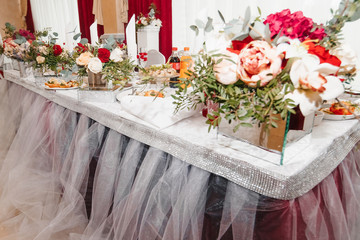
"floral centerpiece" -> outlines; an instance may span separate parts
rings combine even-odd
[[[33,67],[38,70],[42,74],[51,72],[51,74],[58,75],[62,72],[71,70],[73,63],[70,52],[65,49],[59,45],[52,42],[37,41],[33,43],[31,48],[28,54],[29,56],[27,60],[34,62]]]
[[[254,21],[250,21],[250,8],[246,10],[245,17],[227,23],[220,12],[220,16],[224,22],[223,31],[213,33],[212,18],[206,23],[190,26],[197,32],[202,26],[206,33],[212,32],[212,38],[208,38],[204,45],[204,50],[199,53],[195,60],[194,68],[189,79],[182,79],[186,86],[190,83],[191,89],[180,87],[174,96],[177,109],[187,108],[194,108],[199,104],[210,104],[217,106],[205,113],[210,128],[218,126],[223,119],[230,123],[235,123],[233,130],[235,132],[241,127],[247,127],[265,125],[266,129],[278,127],[278,119],[287,120],[290,114],[295,113],[294,107],[298,105],[304,117],[321,107],[323,101],[335,98],[345,91],[341,81],[354,75],[354,70],[346,71],[339,71],[343,66],[340,55],[336,55],[336,49],[341,49],[339,38],[340,31],[345,22],[356,20],[360,9],[358,2],[342,1],[338,10],[334,12],[333,18],[325,25],[314,23],[312,19],[305,17],[300,11],[292,13],[288,9],[268,16],[264,19],[257,17]],[[237,40],[236,44],[231,47],[231,40]],[[210,45],[217,46],[210,49]]]
[[[128,82],[132,72],[134,66],[131,62],[126,55],[126,45],[117,43],[114,39],[108,38],[107,43],[100,47],[96,46],[92,46],[85,42],[79,44],[75,47],[73,55],[78,68],[78,72],[79,76],[87,76],[89,73],[102,75],[102,79],[109,82],[110,81],[114,84],[116,84],[124,86]]]
[[[162,26],[162,22],[160,19],[156,18],[155,14],[159,13],[158,12],[156,5],[153,3],[151,3],[149,7],[149,13],[144,15],[143,13],[140,13],[136,20],[136,29],[138,29],[147,26],[161,27]]]
[[[3,44],[2,48],[3,50],[3,54],[5,54],[5,56],[19,60],[24,60],[26,52],[28,51],[32,42],[35,38],[34,34],[26,30],[22,29],[18,31],[16,31],[16,27],[11,24],[7,22],[4,29],[5,35],[3,39]]]

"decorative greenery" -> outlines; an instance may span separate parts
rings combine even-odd
[[[341,32],[346,22],[351,22],[360,19],[360,0],[341,0],[339,7],[335,12],[332,8],[331,11],[333,15],[331,20],[327,21],[325,28],[327,35],[320,43],[320,44],[328,49],[336,47],[340,45],[340,41],[342,38]]]
[[[127,58],[122,61],[116,62],[115,62],[111,60],[107,63],[105,65],[103,68],[102,75],[103,73],[105,80],[110,81],[111,80],[113,84],[124,86],[128,82],[130,77],[132,74],[134,68],[134,64],[130,61],[131,60]]]

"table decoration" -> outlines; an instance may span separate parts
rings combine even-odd
[[[118,85],[123,88],[129,80],[134,67],[131,61],[126,54],[126,45],[118,43],[111,37],[106,40],[106,43],[101,46],[95,46],[88,44],[87,40],[83,39],[74,49],[73,57],[76,63],[76,67],[72,70],[78,72],[79,77],[86,77],[85,84],[81,87],[111,89],[113,85]]]
[[[155,4],[151,3],[149,7],[149,13],[144,15],[143,13],[140,13],[136,20],[137,39],[138,49],[144,48],[149,50],[152,49],[159,50],[159,32],[162,25],[162,21],[154,16],[159,13]]]
[[[13,69],[20,71],[21,77],[26,77],[26,68],[30,66],[26,65],[25,66],[26,54],[28,51],[33,40],[35,40],[35,35],[27,30],[21,29],[17,31],[15,26],[7,22],[6,21],[4,31],[5,33],[1,48],[0,53],[5,55],[7,57],[12,59],[12,63]]]
[[[345,22],[357,20],[359,7],[356,2],[348,1],[342,1],[338,10],[333,12],[333,18],[324,25],[315,24],[312,19],[305,17],[300,11],[292,13],[287,9],[268,16],[263,20],[260,15],[254,21],[250,21],[251,15],[249,7],[246,11],[244,17],[227,22],[219,11],[220,16],[224,23],[222,31],[215,31],[210,17],[206,24],[200,21],[190,27],[198,33],[200,28],[204,28],[204,33],[209,35],[204,43],[204,49],[195,58],[195,65],[189,79],[183,79],[185,85],[191,85],[191,90],[180,86],[173,98],[178,110],[185,108],[193,108],[200,104],[206,104],[209,100],[219,106],[208,114],[206,123],[210,125],[208,129],[215,128],[223,135],[223,127],[231,128],[225,134],[248,142],[279,154],[281,165],[285,144],[290,139],[297,141],[301,136],[296,128],[295,137],[287,136],[291,133],[290,124],[290,116],[297,118],[301,112],[303,127],[310,124],[310,130],[302,128],[303,135],[310,132],[312,127],[314,112],[321,107],[323,101],[333,99],[337,97],[345,91],[342,82],[345,78],[350,79],[354,73],[353,68],[348,71],[341,67],[341,55],[336,56],[336,51],[329,51],[341,48],[339,34]],[[231,40],[239,40],[240,48],[231,47]],[[274,145],[275,139],[271,133],[275,132],[275,136],[280,136]],[[298,107],[299,111],[297,115],[294,107]]]

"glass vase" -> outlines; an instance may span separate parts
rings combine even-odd
[[[242,141],[252,146],[236,149],[247,154],[251,154],[258,158],[271,162],[277,165],[283,165],[285,147],[288,144],[294,143],[311,132],[312,130],[315,113],[305,116],[302,115],[299,109],[295,109],[296,114],[290,114],[284,121],[279,115],[275,115],[279,120],[275,121],[277,125],[277,129],[270,126],[266,126],[257,122],[247,122],[252,124],[252,127],[245,127],[241,126],[235,133],[234,129],[238,124],[237,120],[229,123],[223,118],[218,127],[218,140],[224,137]]]

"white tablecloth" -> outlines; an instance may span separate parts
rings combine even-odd
[[[37,87],[33,82],[18,78],[17,71],[5,71],[5,79],[17,83],[43,96],[56,103],[69,109],[86,115],[100,123],[125,135],[169,153],[178,158],[197,167],[224,177],[229,180],[246,188],[267,196],[282,199],[291,199],[299,196],[310,190],[334,170],[360,139],[360,124],[357,120],[335,121],[324,121],[318,126],[314,127],[313,132],[299,141],[288,145],[285,150],[284,165],[280,166],[275,163],[259,157],[261,151],[243,142],[229,139],[219,140],[215,131],[208,132],[205,120],[200,114],[184,120],[164,129],[159,129],[136,117],[123,110],[118,102],[112,103],[103,103],[81,102],[77,100],[77,90],[57,91],[50,91]]]

